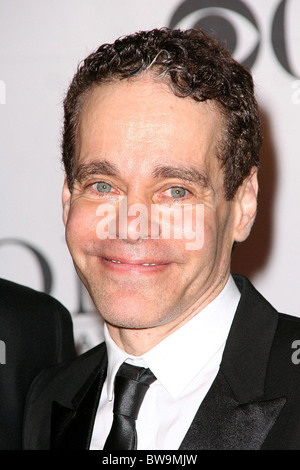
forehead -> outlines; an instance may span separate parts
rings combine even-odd
[[[173,160],[179,163],[190,163],[194,164],[201,160],[210,158],[216,154],[221,132],[221,115],[216,105],[209,101],[200,103],[190,98],[183,98],[177,97],[166,83],[156,81],[150,76],[145,76],[141,78],[119,81],[95,87],[88,95],[83,105],[79,122],[79,131],[77,136],[76,157],[77,162],[84,160],[93,160],[99,156],[117,162],[125,158],[127,163],[130,158],[136,163],[137,159],[150,161],[154,164],[162,159]]]

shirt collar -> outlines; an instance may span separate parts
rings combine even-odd
[[[108,359],[107,384],[107,391],[108,399],[112,401],[113,395],[114,379],[117,372],[122,363],[126,361],[137,366],[145,367],[149,367],[144,361],[142,356],[139,357],[130,355],[122,349],[114,342],[109,333],[106,323],[104,323],[104,337],[107,349]]]
[[[105,323],[104,334],[107,347],[108,359],[107,391],[109,400],[113,398],[113,386],[115,376],[121,364],[125,361],[138,366],[149,367],[162,385],[170,394],[174,398],[178,397],[194,378],[225,343],[240,297],[240,293],[231,275],[226,285],[218,296],[189,321],[146,353],[139,357],[129,355],[123,350],[117,346],[110,336]],[[176,373],[174,373],[174,364],[176,368]]]

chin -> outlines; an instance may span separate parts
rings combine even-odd
[[[120,328],[141,329],[146,328],[150,328],[156,324],[156,319],[152,317],[154,312],[148,314],[142,306],[136,307],[138,306],[124,306],[124,308],[117,308],[101,309],[101,313],[105,321],[115,326]]]
[[[114,310],[105,310],[104,312],[102,308],[101,314],[104,320],[108,323],[118,328],[133,329],[139,329],[150,328],[156,325],[153,325],[153,319],[146,319],[143,314],[143,317],[141,317],[141,312],[137,314],[131,310],[130,312]]]
[[[115,317],[111,319],[109,318],[105,319],[106,322],[111,325],[119,329],[136,330],[142,330],[149,329],[155,326],[155,325],[145,323],[139,320],[130,318],[124,319],[126,318],[122,319],[116,318]]]
[[[96,304],[98,310],[106,322],[116,327],[123,328],[136,329],[151,328],[160,324],[159,313],[152,308],[149,309],[149,305],[153,306],[155,303],[149,301],[145,303],[140,301],[137,299],[129,299],[119,298],[117,299],[112,299],[108,302],[98,300],[98,305]]]
[[[114,286],[97,285],[89,283],[85,283],[87,289],[97,309],[105,321],[117,327],[124,328],[131,328],[138,329],[149,328],[164,324],[170,314],[170,306],[167,302],[163,302],[162,297],[146,289],[142,293],[140,289],[131,287],[130,291],[126,291],[119,289]]]

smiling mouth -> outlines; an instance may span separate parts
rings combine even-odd
[[[105,257],[101,259],[103,259],[106,261],[117,264],[123,264],[135,266],[155,266],[165,264],[167,263],[151,263],[134,261],[130,261],[126,260],[127,261],[120,261],[120,260],[105,258]]]
[[[101,257],[100,260],[103,266],[107,271],[107,274],[110,273],[113,275],[128,276],[136,276],[134,275],[143,276],[154,276],[164,272],[171,267],[173,263],[165,260],[156,260],[144,258],[144,259],[124,258],[119,259],[107,257]]]

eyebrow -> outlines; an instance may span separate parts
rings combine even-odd
[[[195,184],[203,188],[207,188],[210,186],[208,177],[202,173],[196,168],[192,166],[172,166],[160,165],[155,168],[152,174],[154,178],[173,178],[180,179],[187,182]]]
[[[193,166],[181,166],[159,165],[154,168],[151,176],[155,179],[171,178],[178,179],[206,188],[210,187],[209,178]],[[75,180],[81,183],[90,177],[99,174],[103,174],[109,176],[120,177],[120,172],[117,166],[105,159],[102,159],[80,164],[77,169],[75,175]]]
[[[119,172],[117,167],[113,164],[106,160],[98,160],[87,163],[83,163],[79,165],[75,173],[74,179],[80,183],[84,182],[89,177],[98,174],[103,174],[111,176],[119,176]]]

